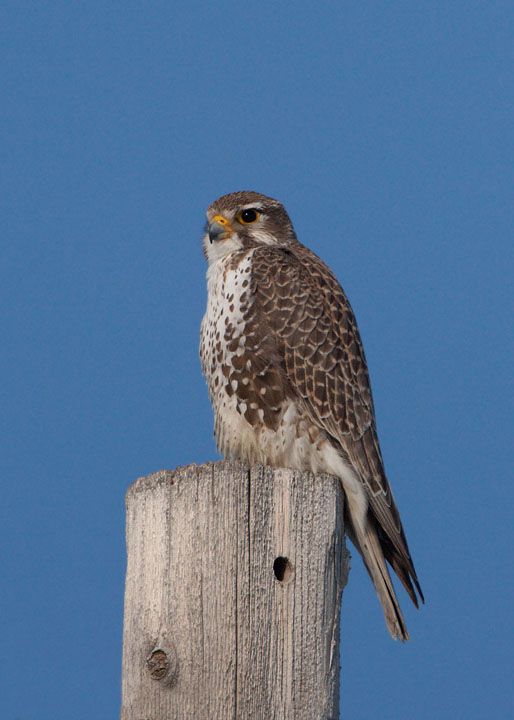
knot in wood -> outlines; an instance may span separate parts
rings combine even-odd
[[[146,660],[146,668],[151,678],[157,681],[161,681],[165,680],[169,681],[173,680],[176,672],[177,663],[174,651],[169,649],[155,648]]]

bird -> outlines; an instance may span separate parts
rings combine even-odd
[[[207,308],[200,327],[200,358],[214,412],[214,431],[219,451],[228,459],[319,474],[327,473],[340,479],[345,496],[345,531],[361,555],[382,606],[387,628],[394,639],[410,639],[388,568],[392,567],[416,607],[423,597],[400,518],[384,468],[378,437],[369,376],[362,343],[352,308],[338,280],[326,264],[298,240],[289,216],[281,202],[253,191],[239,191],[222,196],[208,207],[203,249],[207,264]]]

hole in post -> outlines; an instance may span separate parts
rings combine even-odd
[[[273,568],[276,579],[280,582],[286,583],[292,578],[293,572],[293,568],[289,560],[285,557],[280,556],[275,559],[273,564]]]

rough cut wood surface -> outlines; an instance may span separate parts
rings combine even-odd
[[[124,628],[122,720],[326,720],[338,717],[339,689],[339,615],[341,595],[348,573],[348,558],[343,539],[343,495],[337,479],[257,466],[251,470],[236,463],[216,462],[159,472],[134,482],[127,494],[127,567]]]

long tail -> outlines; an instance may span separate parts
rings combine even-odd
[[[353,522],[347,523],[347,530],[351,540],[357,548],[363,559],[365,565],[371,578],[382,606],[388,631],[394,639],[409,640],[409,636],[396,594],[392,583],[376,528],[368,516],[365,521],[363,527]]]

